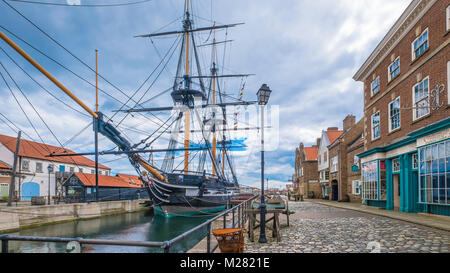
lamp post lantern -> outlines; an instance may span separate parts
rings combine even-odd
[[[265,220],[266,208],[264,192],[264,106],[267,105],[271,92],[270,88],[265,84],[263,84],[257,93],[258,100],[258,104],[262,107],[260,108],[261,116],[261,192],[260,215],[260,234],[259,243],[267,243],[265,231]]]
[[[48,205],[50,205],[50,195],[51,197],[50,190],[50,183],[51,179],[50,178],[51,174],[54,170],[54,166],[53,164],[49,164],[47,168],[48,170],[49,177],[48,182]]]

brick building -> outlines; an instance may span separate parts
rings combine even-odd
[[[363,132],[364,128],[364,119],[362,118],[353,126],[351,131],[347,133],[346,142],[346,146],[347,154],[346,158],[347,166],[347,191],[350,202],[361,202],[361,169],[360,158],[357,156],[364,151],[364,136]]]
[[[362,146],[363,122],[362,118],[357,124],[355,115],[348,115],[343,121],[343,133],[333,142],[328,147],[330,160],[329,161],[329,167],[330,173],[329,186],[331,189],[331,193],[329,197],[330,200],[339,201],[348,201],[355,198],[350,196],[356,190],[352,187],[357,187],[359,186],[352,183],[360,179],[348,179],[350,178],[354,178],[358,175],[353,170],[351,166],[355,165],[353,156],[351,155],[355,152],[354,148]],[[347,160],[350,155],[352,157],[351,160]],[[359,146],[358,143],[362,143]],[[349,153],[350,148],[351,150],[350,154]],[[356,193],[352,195],[358,195]]]
[[[413,0],[354,76],[354,80],[364,82],[364,152],[360,153],[362,168],[362,198],[367,205],[375,206],[407,212],[426,212],[446,215],[450,215],[450,99],[448,95],[450,72],[450,0]]]
[[[317,160],[318,154],[318,149],[317,145],[310,147],[304,147],[304,143],[300,143],[300,147],[296,149],[295,176],[296,180],[295,182],[298,188],[299,193],[306,197],[311,198],[321,198],[321,188],[319,183],[318,164]]]

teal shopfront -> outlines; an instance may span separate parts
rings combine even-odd
[[[384,208],[388,210],[395,210],[412,213],[422,212],[450,216],[450,117],[441,121],[411,133],[405,139],[384,147],[378,147],[358,155],[362,160],[362,198],[366,205]]]

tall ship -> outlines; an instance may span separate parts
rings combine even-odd
[[[240,191],[232,155],[233,149],[243,149],[242,141],[235,141],[230,136],[230,132],[238,129],[228,117],[235,117],[235,112],[228,113],[227,110],[256,103],[242,100],[242,94],[245,84],[237,89],[237,96],[231,96],[222,86],[225,80],[235,78],[243,80],[251,74],[224,74],[218,63],[219,58],[217,52],[218,46],[225,46],[232,40],[216,40],[216,33],[220,32],[228,34],[228,30],[242,23],[218,25],[211,21],[211,25],[204,27],[197,27],[193,18],[201,18],[191,15],[191,4],[189,0],[185,0],[184,14],[181,21],[181,27],[177,30],[140,35],[135,37],[152,39],[167,36],[177,36],[169,52],[178,50],[179,54],[172,86],[168,89],[170,93],[164,93],[172,103],[168,106],[148,108],[139,101],[132,107],[125,108],[126,104],[113,112],[125,114],[123,120],[130,115],[151,115],[155,117],[159,114],[169,116],[165,121],[158,117],[159,127],[134,145],[119,131],[116,124],[97,109],[94,111],[87,106],[10,39],[0,31],[0,37],[19,53],[92,116],[97,148],[97,134],[102,134],[116,145],[118,150],[113,154],[125,154],[144,183],[150,197],[155,213],[167,217],[194,215],[210,215],[225,209],[232,197]],[[211,54],[211,62],[206,73],[202,73],[199,50],[205,51]],[[152,145],[164,138],[167,135],[168,146],[163,149],[152,149]],[[161,152],[161,164],[155,164],[151,155],[147,160],[143,155],[148,154],[153,155]],[[206,33],[207,39],[199,42],[199,33]],[[99,152],[96,147],[96,157],[107,152]],[[168,54],[161,58],[161,64]]]

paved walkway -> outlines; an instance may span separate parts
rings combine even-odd
[[[266,245],[257,243],[258,234],[255,234],[255,242],[249,242],[247,235],[245,252],[250,253],[353,253],[375,252],[404,253],[410,252],[441,253],[448,253],[450,249],[450,232],[431,228],[381,216],[358,211],[333,207],[307,201],[305,202],[290,202],[289,208],[295,212],[290,219],[290,227],[286,227],[285,217],[281,218],[282,227],[281,234],[281,242],[277,243],[274,239],[268,236],[269,241]]]
[[[340,208],[345,209],[354,210],[358,211],[387,217],[408,222],[425,226],[444,230],[450,232],[450,217],[431,214],[421,213],[409,213],[382,209],[374,207],[362,205],[361,203],[356,203],[342,202],[319,200],[307,200],[309,201],[318,204]]]

